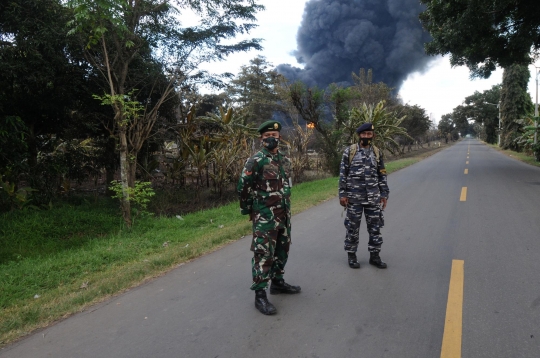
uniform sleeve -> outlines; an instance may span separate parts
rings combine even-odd
[[[383,158],[381,157],[379,160],[378,169],[377,169],[379,188],[381,195],[381,197],[388,199],[389,195],[389,189],[387,181],[387,172],[385,167]]]
[[[242,215],[246,215],[252,213],[253,201],[253,187],[255,171],[256,167],[256,160],[252,157],[247,160],[243,170],[242,171],[237,187],[237,192],[239,196],[240,207]]]
[[[348,172],[349,172],[349,155],[350,147],[348,147],[344,151],[340,165],[339,188],[339,198],[347,197],[346,189]]]

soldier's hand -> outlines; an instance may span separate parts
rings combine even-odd
[[[348,199],[347,197],[344,197],[340,198],[340,205],[344,207],[346,207],[348,203]]]
[[[387,198],[381,198],[382,208],[383,211],[386,208],[387,204]]]

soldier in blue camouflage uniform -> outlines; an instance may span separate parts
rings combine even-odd
[[[254,252],[252,263],[252,272],[253,282],[250,288],[255,291],[255,307],[262,313],[267,315],[276,314],[276,308],[267,300],[266,289],[271,279],[270,294],[293,294],[301,292],[301,288],[284,282],[283,276],[291,241],[290,237],[291,231],[290,195],[292,182],[291,177],[291,164],[289,159],[282,153],[278,149],[280,137],[281,124],[276,121],[267,121],[257,129],[261,136],[262,149],[254,155],[248,159],[242,172],[237,188],[239,194],[241,213],[249,216],[253,223],[253,238],[250,250]]]
[[[360,268],[356,254],[359,241],[359,231],[362,213],[366,219],[367,229],[369,236],[368,249],[370,253],[369,263],[379,268],[387,268],[387,264],[382,261],[379,254],[383,240],[379,230],[383,224],[381,210],[385,209],[389,194],[389,189],[387,183],[387,174],[381,154],[378,149],[371,144],[374,137],[374,126],[370,123],[365,123],[356,130],[361,142],[345,149],[340,166],[339,193],[340,204],[348,209],[344,224],[346,228],[345,250],[348,254],[348,263],[351,268]]]

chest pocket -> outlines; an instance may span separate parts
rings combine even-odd
[[[262,174],[258,183],[259,188],[265,191],[269,192],[278,191],[279,189],[279,167],[271,165],[267,165],[263,167]]]
[[[360,154],[361,153],[356,153],[350,164],[348,176],[357,178],[363,176],[364,174],[364,161],[367,159]]]

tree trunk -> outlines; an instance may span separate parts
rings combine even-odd
[[[122,198],[121,202],[122,212],[123,218],[126,224],[126,226],[130,228],[132,224],[131,214],[128,179],[129,181],[129,167],[127,147],[126,131],[124,127],[119,130],[120,150],[120,171],[122,190]]]
[[[136,176],[137,162],[137,156],[133,154],[131,154],[129,159],[128,162],[128,185],[131,189],[135,187]]]

